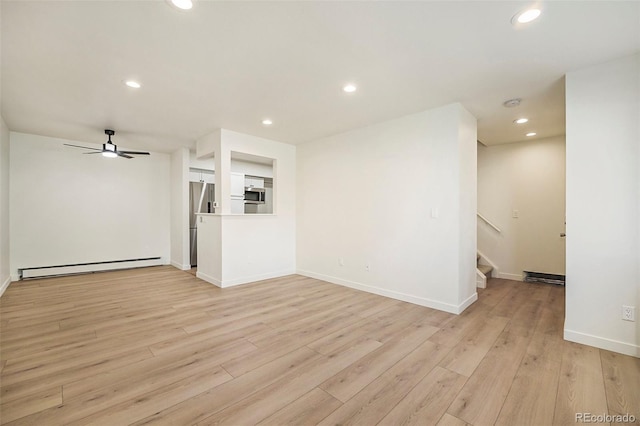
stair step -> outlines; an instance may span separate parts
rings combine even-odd
[[[491,272],[493,269],[493,267],[489,265],[478,265],[477,268],[487,277],[489,277]]]

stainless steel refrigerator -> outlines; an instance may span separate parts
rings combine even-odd
[[[190,221],[190,263],[192,267],[197,266],[197,232],[196,213],[215,213],[214,204],[215,197],[214,184],[209,184],[201,182],[190,182],[189,195]]]

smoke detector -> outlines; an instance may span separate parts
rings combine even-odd
[[[519,98],[513,98],[515,99],[506,100],[508,101],[503,102],[503,106],[509,108],[511,108],[519,106],[521,102],[521,99]]]

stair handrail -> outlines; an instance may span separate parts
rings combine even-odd
[[[477,211],[477,216],[481,219],[487,224],[499,233],[501,233],[501,230],[494,224],[478,212]]]

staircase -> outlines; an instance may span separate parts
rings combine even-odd
[[[493,271],[493,267],[489,265],[480,264],[481,255],[477,254],[477,270],[476,279],[477,287],[482,288],[486,288],[487,279],[491,277],[491,272]]]

